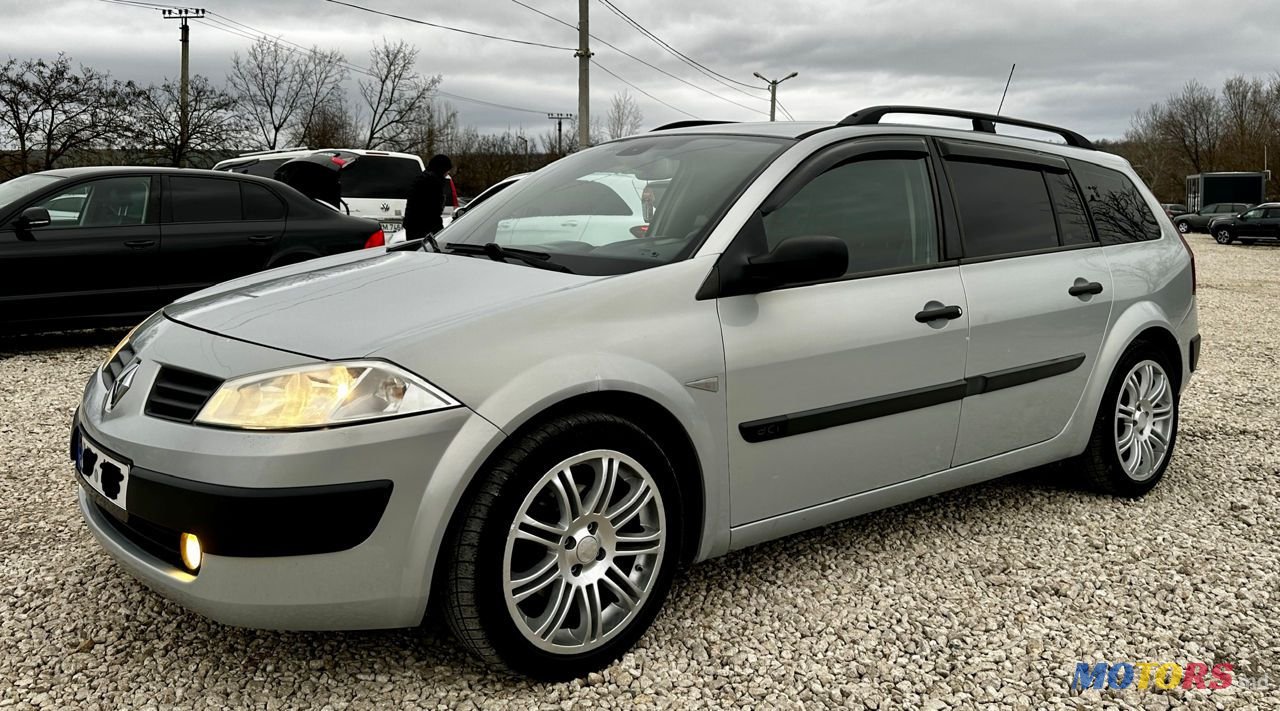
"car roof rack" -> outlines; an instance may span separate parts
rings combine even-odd
[[[237,157],[242,158],[267,155],[284,152],[288,152],[300,150],[310,150],[305,146],[296,146],[292,147],[287,147],[276,149],[252,152],[244,153],[239,154]]]
[[[662,125],[651,130],[651,132],[673,129],[722,124],[737,123],[733,121],[719,120],[683,120]]]
[[[1071,146],[1091,150],[1096,150],[1093,144],[1080,134],[1065,128],[1041,123],[977,112],[924,106],[882,105],[862,109],[842,119],[838,124],[842,126],[858,126],[879,124],[885,115],[901,113],[906,114],[929,115],[971,119],[974,131],[994,134],[996,123],[1038,130],[1059,135]]]

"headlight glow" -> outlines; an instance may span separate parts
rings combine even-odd
[[[223,384],[203,408],[195,421],[200,424],[263,430],[315,428],[427,412],[454,407],[459,404],[448,395],[395,366],[380,361],[354,361],[317,364],[292,368],[230,380]]]

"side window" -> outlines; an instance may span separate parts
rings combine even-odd
[[[1044,176],[1049,188],[1062,245],[1090,244],[1094,241],[1092,230],[1089,223],[1083,200],[1071,176],[1065,173],[1045,172]]]
[[[1272,219],[1280,218],[1280,208],[1271,208],[1267,210],[1266,217]]]
[[[1250,219],[1257,219],[1263,217],[1263,209],[1254,209],[1248,211],[1243,214],[1243,217]]]
[[[1120,172],[1090,164],[1072,160],[1071,164],[1085,197],[1086,205],[1092,217],[1102,245],[1115,245],[1157,239],[1162,235],[1159,224],[1139,191],[1127,177]]]
[[[171,218],[174,223],[240,221],[242,217],[240,189],[240,181],[231,179],[196,178],[190,177],[172,177],[169,182]]]
[[[245,220],[279,220],[285,218],[285,205],[278,197],[265,187],[253,183],[245,182],[241,184]]]
[[[1032,168],[953,160],[948,162],[947,169],[950,175],[963,233],[965,257],[982,257],[1059,247],[1057,228],[1047,186],[1042,171]]]
[[[549,193],[540,204],[531,205],[521,217],[606,215],[615,216],[628,216],[633,214],[632,210],[618,193],[606,185],[590,180],[576,180]]]
[[[32,206],[42,207],[49,211],[51,219],[51,227],[100,227],[138,225],[146,223],[151,181],[150,176],[131,176],[96,180],[81,184],[58,193]]]
[[[849,258],[848,274],[927,264],[937,261],[937,236],[933,198],[925,158],[862,159],[840,165],[813,179],[779,208],[763,217],[768,245],[771,250],[786,238],[808,235],[837,236],[848,245]]]

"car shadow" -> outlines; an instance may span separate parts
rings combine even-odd
[[[0,334],[0,358],[4,358],[40,352],[80,348],[112,347],[129,331],[126,327],[108,328],[24,334]]]

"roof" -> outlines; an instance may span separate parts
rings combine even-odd
[[[90,167],[66,168],[39,172],[39,174],[68,178],[72,178],[96,175],[145,173],[150,174],[209,175],[211,176],[226,177],[226,172],[192,168],[181,168],[150,166],[94,166]]]

